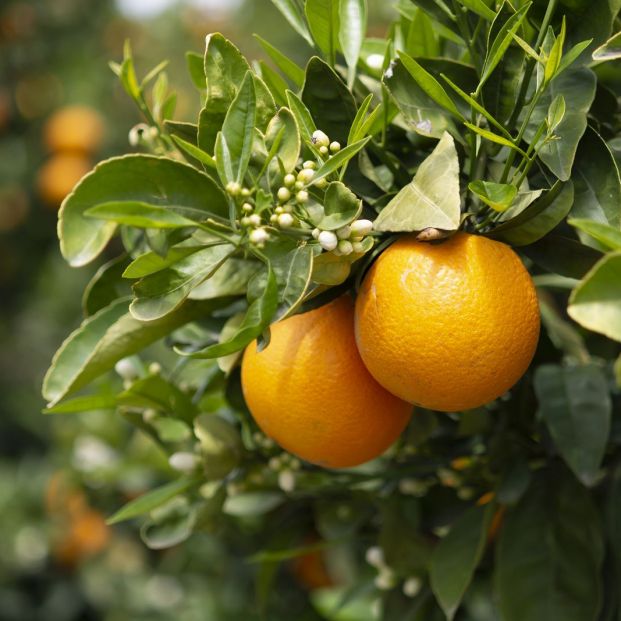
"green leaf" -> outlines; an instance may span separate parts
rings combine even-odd
[[[372,137],[367,137],[349,145],[330,157],[326,162],[319,167],[313,178],[313,183],[325,177],[340,169],[360,151],[364,148],[371,138]]]
[[[438,38],[431,20],[422,10],[417,9],[411,21],[407,34],[407,38],[405,44],[405,50],[412,58],[431,58],[439,56],[440,52]]]
[[[246,291],[248,283],[258,270],[260,264],[256,261],[246,260],[232,257],[228,259],[211,277],[195,287],[189,294],[189,299],[200,300],[204,300],[220,298],[230,296],[243,295]]]
[[[602,591],[601,574],[604,551],[600,520],[596,508],[587,491],[570,475],[564,471],[545,471],[537,475],[534,482],[515,508],[508,510],[496,550],[495,588],[503,621],[540,621],[544,619],[562,619],[566,621],[595,621],[600,607]]]
[[[229,496],[224,502],[223,511],[226,514],[237,517],[243,517],[263,515],[271,511],[281,504],[285,499],[284,495],[278,492],[270,491],[255,491],[237,494],[233,496]]]
[[[116,409],[117,404],[117,400],[114,395],[104,394],[95,394],[78,397],[64,402],[52,407],[43,409],[43,414],[65,414],[82,413],[91,411]]]
[[[572,206],[574,193],[572,181],[563,183],[559,181],[550,190],[511,220],[501,224],[485,235],[491,238],[500,240],[514,246],[523,246],[534,243],[555,228],[567,215]]]
[[[494,40],[487,53],[481,75],[481,77],[477,91],[479,91],[491,75],[496,67],[500,62],[513,39],[513,35],[521,25],[525,18],[532,2],[528,2],[519,9],[514,15],[510,16],[498,30]],[[493,24],[496,25],[496,20]]]
[[[168,268],[145,277],[133,285],[135,298],[130,305],[130,312],[137,319],[141,321],[151,321],[161,318],[175,310],[188,296],[191,290],[215,273],[234,251],[234,247],[228,243],[204,248],[180,260]]]
[[[566,33],[566,24],[564,16],[563,19],[559,36],[554,38],[554,42],[547,58],[544,68],[544,84],[546,84],[555,77],[559,68],[562,56],[563,49]]]
[[[464,513],[453,525],[449,533],[443,538],[435,549],[431,559],[430,576],[431,587],[437,599],[449,620],[453,619],[458,608],[484,552],[491,515],[490,507],[481,507],[475,506]]]
[[[415,132],[423,136],[429,137],[440,138],[447,129],[453,130],[452,120],[427,93],[423,91],[404,66],[400,59],[392,63],[384,75],[383,81],[403,116]]]
[[[279,307],[275,316],[278,320],[283,319],[295,312],[302,302],[310,284],[314,255],[312,247],[308,245],[297,245],[288,252],[279,254],[272,258],[271,264],[277,279]]]
[[[333,182],[329,184],[325,194],[324,203],[324,215],[316,225],[322,230],[336,230],[350,223],[358,217],[362,210],[362,201],[341,182]]]
[[[555,133],[558,139],[550,141],[541,147],[538,154],[539,159],[547,166],[552,173],[562,181],[570,179],[572,168],[578,145],[587,127],[587,114],[595,95],[596,79],[591,69],[584,68],[570,69],[559,75],[550,83],[535,108],[524,135],[527,141],[532,141],[540,124],[546,118],[552,101],[561,94],[566,102],[572,102],[566,111],[564,118],[556,128]]]
[[[144,202],[158,206],[174,205],[197,210],[207,218],[213,215],[228,217],[228,206],[224,194],[210,177],[190,166],[170,159],[144,155],[128,155],[103,161],[77,185],[63,203],[59,216],[59,232],[61,251],[66,260],[75,267],[87,264],[99,255],[114,233],[116,226],[113,222],[84,218],[84,212],[89,208],[105,202],[126,201]]]
[[[241,350],[261,335],[269,325],[276,312],[278,304],[278,288],[275,274],[272,268],[268,266],[268,273],[265,286],[262,294],[250,304],[244,318],[235,334],[226,341],[212,345],[190,355],[195,358],[218,358]]]
[[[237,48],[229,41],[219,33],[207,35],[204,62],[204,71],[207,83],[206,97],[204,106],[200,113],[198,128],[198,146],[209,154],[213,153],[217,134],[222,128],[227,112],[236,96],[238,89],[250,68],[246,60]]]
[[[198,125],[191,123],[167,120],[164,121],[165,128],[172,138],[174,136],[181,138],[185,141],[197,147],[198,135]]]
[[[331,65],[334,64],[338,47],[338,41],[340,26],[339,10],[340,0],[306,0],[304,7],[307,20],[312,36],[318,47],[325,55]]]
[[[521,213],[543,194],[543,189],[531,190],[519,192],[510,207],[502,214],[498,221],[503,222],[511,220]]]
[[[574,183],[575,193],[574,204],[572,208],[572,216],[581,219],[588,219],[602,223],[606,223],[617,229],[621,226],[621,182],[617,165],[609,147],[599,134],[591,128],[587,128],[579,147],[572,171],[572,179]]]
[[[351,271],[351,266],[356,257],[351,255],[338,256],[333,253],[323,253],[315,257],[313,264],[312,281],[320,285],[335,286],[344,283],[350,275]]]
[[[283,106],[287,104],[286,96],[286,92],[288,88],[288,84],[283,77],[264,62],[260,60],[258,63],[260,75],[262,79],[265,83],[277,104]]]
[[[516,151],[522,155],[526,156],[525,152],[511,140],[496,134],[490,131],[467,122],[464,122],[464,125],[477,134],[490,141],[510,148]]]
[[[147,323],[137,321],[128,313],[129,299],[121,299],[86,319],[65,341],[56,353],[43,382],[43,396],[49,402],[47,407],[52,407],[64,398],[90,383],[94,379],[113,368],[119,360],[136,353],[185,324],[204,316],[209,312],[224,303],[220,301],[198,302],[186,302],[178,310],[162,319]]]
[[[155,519],[150,519],[141,526],[140,537],[147,547],[154,550],[161,550],[175,546],[187,540],[193,532],[197,518],[196,509],[191,507],[186,499],[182,497],[172,498],[166,506],[158,508],[154,513],[158,514]]]
[[[399,56],[404,66],[423,91],[440,106],[458,118],[463,119],[462,115],[444,89],[437,80],[418,63],[412,58],[403,52],[399,52]]]
[[[85,210],[84,217],[116,222],[114,223],[141,228],[153,228],[158,229],[177,228],[191,226],[196,226],[196,222],[192,221],[165,207],[161,207],[138,201],[115,201],[102,203]]]
[[[255,33],[254,36],[268,55],[285,76],[289,78],[296,87],[301,87],[304,81],[305,74],[303,69],[294,62],[286,55],[273,46],[267,41]]]
[[[569,300],[568,313],[570,317],[587,329],[603,334],[614,340],[621,341],[621,252],[617,251],[604,256],[590,271],[572,293]]]
[[[621,58],[621,32],[617,32],[602,45],[593,51],[592,56],[593,60],[599,62],[604,62]]]
[[[568,223],[597,241],[608,250],[621,250],[621,231],[607,224],[588,219],[569,218]]]
[[[204,57],[196,53],[187,51],[185,56],[188,70],[191,79],[193,83],[200,92],[205,91],[206,87],[206,80],[204,66]]]
[[[545,277],[552,277],[556,279],[563,279],[562,283],[563,287],[571,288],[575,287],[575,280],[553,274],[536,276],[533,279],[538,289],[538,296],[542,323],[552,343],[568,357],[580,362],[588,362],[590,358],[583,338],[575,325],[562,317],[552,296],[540,288],[546,285],[540,281]]]
[[[128,261],[127,256],[123,254],[102,265],[97,271],[86,287],[82,297],[82,307],[84,316],[89,316],[94,314],[111,303],[118,298],[129,295],[130,291],[126,289],[126,284],[122,279],[122,275]]]
[[[453,138],[446,132],[434,150],[419,167],[412,182],[403,188],[380,213],[373,227],[379,231],[419,231],[431,227],[449,231],[458,229],[460,220],[459,164]]]
[[[593,363],[580,365],[564,366],[549,364],[538,367],[535,376],[534,385],[539,404],[538,415],[546,424],[558,450],[567,464],[577,477],[586,485],[594,485],[603,458],[610,431],[612,406],[606,376],[600,365]]]
[[[220,416],[212,414],[201,414],[194,423],[194,432],[199,441],[206,474],[208,480],[220,480],[226,477],[234,468],[238,466],[242,458],[243,448],[238,429],[233,425]]]
[[[475,13],[486,20],[491,21],[496,17],[496,13],[482,0],[459,0],[460,4],[461,4]]]
[[[173,141],[182,151],[201,163],[210,168],[215,169],[216,165],[215,161],[209,154],[192,143],[187,141],[176,135],[172,135],[171,137]]]
[[[274,158],[278,158],[272,164],[273,172],[279,172],[278,160],[282,163],[285,173],[290,173],[295,167],[300,156],[301,144],[300,136],[295,118],[290,110],[286,108],[281,108],[277,114],[270,122],[267,129],[265,139],[267,148],[271,152],[275,142],[278,140],[278,145],[274,152]]]
[[[141,278],[165,269],[194,253],[200,250],[204,246],[196,245],[191,246],[176,246],[169,249],[165,256],[163,256],[151,251],[137,257],[125,270],[122,275],[125,278]]]
[[[366,31],[367,23],[367,4],[366,0],[340,0],[339,27],[338,37],[348,68],[348,84],[351,89],[354,83],[357,65]]]
[[[306,70],[306,76],[301,96],[318,128],[325,132],[330,138],[344,144],[346,141],[349,129],[356,115],[356,106],[354,98],[346,85],[330,66],[317,57],[312,57],[307,65]]]
[[[517,188],[513,185],[482,181],[478,180],[470,183],[468,187],[470,191],[479,197],[483,202],[496,211],[501,213],[506,211],[513,202],[517,194]]]
[[[298,6],[296,0],[272,0],[272,3],[278,8],[285,18],[297,33],[305,39],[308,44],[312,47],[314,44],[303,15]]]
[[[197,479],[184,477],[155,489],[148,492],[128,503],[107,520],[108,525],[114,524],[143,515],[163,505],[176,496],[189,490],[198,483]]]
[[[566,108],[565,100],[562,94],[558,94],[552,101],[548,109],[548,113],[546,118],[546,122],[549,132],[553,133],[565,116]]]
[[[309,110],[298,96],[290,90],[286,92],[288,102],[288,106],[292,113],[296,121],[300,133],[305,142],[308,144],[312,144],[312,135],[317,128]]]

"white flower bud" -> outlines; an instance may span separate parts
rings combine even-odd
[[[412,576],[405,581],[403,585],[403,593],[408,597],[413,598],[417,596],[420,591],[422,587],[422,583],[419,577]]]
[[[321,189],[325,188],[328,184],[328,182],[326,178],[325,177],[321,177],[321,178],[315,181],[314,184],[317,188]]]
[[[365,559],[368,564],[376,568],[380,568],[385,566],[385,560],[383,550],[380,546],[372,546],[366,550]]]
[[[157,362],[154,362],[149,365],[148,370],[149,374],[153,375],[157,375],[161,373],[162,369],[161,365]]]
[[[280,202],[284,202],[288,201],[291,197],[291,193],[289,189],[288,188],[283,186],[278,189],[277,194],[278,199]]]
[[[142,138],[149,129],[149,126],[144,123],[139,123],[130,130],[128,137],[129,144],[132,146],[138,146],[140,143]]]
[[[250,226],[251,222],[250,223],[250,218],[245,216],[241,218],[240,222],[242,226],[246,227]]]
[[[295,175],[294,175],[290,173],[285,175],[284,180],[284,185],[288,187],[290,187],[295,183],[296,179]]]
[[[299,203],[304,203],[308,202],[309,196],[308,192],[304,190],[301,190],[297,192],[296,197],[296,201]]]
[[[311,160],[306,160],[308,161],[304,161],[303,166],[304,169],[316,169],[317,167],[317,163]]]
[[[288,469],[281,471],[278,476],[278,484],[282,491],[289,493],[295,489],[296,479],[294,472]]]
[[[277,206],[274,211],[275,211],[275,213],[279,215],[283,213],[284,213],[284,211],[283,207],[279,206]]]
[[[326,146],[321,146],[319,150],[322,155],[327,155],[329,151],[328,147]]]
[[[294,219],[292,215],[288,213],[285,213],[279,216],[278,217],[278,225],[282,228],[288,228],[292,226],[294,222]]]
[[[342,240],[338,242],[338,246],[337,247],[339,251],[342,255],[348,255],[352,253],[353,251],[353,247],[352,243],[347,240]]]
[[[356,220],[350,224],[352,234],[355,236],[363,236],[367,235],[371,233],[373,229],[373,224],[370,220],[364,219],[359,219],[361,220]]]
[[[394,573],[391,569],[387,568],[382,568],[378,574],[375,579],[375,585],[378,589],[383,590],[389,590],[395,587],[397,582],[396,577]]]
[[[192,473],[197,467],[198,463],[198,459],[195,454],[188,452],[175,452],[169,458],[169,465],[176,470],[188,474]]]
[[[268,463],[268,467],[272,470],[276,471],[280,470],[281,466],[281,461],[279,457],[274,456],[269,459]]]
[[[351,234],[351,227],[349,226],[344,226],[336,230],[336,234],[339,239],[342,240],[349,239],[349,238]]]
[[[226,188],[227,193],[232,196],[238,196],[241,191],[241,187],[239,183],[231,181],[231,182],[227,183]]]
[[[334,140],[331,144],[330,142],[329,148],[331,153],[336,153],[341,150],[341,146],[339,142],[335,141]]]
[[[365,252],[364,245],[363,243],[359,242],[353,242],[352,244],[353,252],[359,254],[361,254]]]
[[[253,214],[248,217],[248,221],[249,220],[251,225],[257,227],[261,225],[261,217],[257,214]]]
[[[303,189],[305,184],[301,181],[296,181],[294,185],[294,186],[296,190],[300,190]]]
[[[320,147],[325,147],[327,148],[330,143],[329,137],[321,130],[316,130],[312,135],[312,143]]]
[[[337,247],[338,243],[338,238],[333,232],[329,231],[323,231],[318,235],[318,240],[323,249],[327,251],[332,251]]]
[[[277,223],[278,221],[279,216],[276,214],[272,214],[270,217],[270,222],[273,223]]]
[[[124,358],[115,363],[115,370],[118,375],[122,378],[128,380],[136,379],[139,374],[133,362],[128,358]]]
[[[315,174],[314,170],[309,168],[305,168],[299,172],[297,177],[298,181],[300,181],[305,184],[308,184],[313,178]]]
[[[313,238],[317,240],[319,238],[320,232],[321,232],[319,228],[315,228],[314,230],[313,228],[312,234],[311,232]]]
[[[257,228],[252,231],[249,236],[250,242],[257,245],[264,244],[269,238],[269,234],[265,229],[261,228]]]
[[[241,190],[241,196],[245,197],[249,197],[251,194],[251,190],[245,187],[244,186]]]
[[[253,205],[247,202],[243,204],[241,208],[243,212],[249,213],[253,211],[254,208]]]

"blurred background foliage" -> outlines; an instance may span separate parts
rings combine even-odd
[[[214,537],[196,536],[191,545],[156,553],[142,546],[133,525],[109,528],[104,519],[123,503],[151,486],[151,478],[170,466],[147,439],[132,432],[122,419],[108,416],[44,417],[39,385],[52,355],[64,336],[81,321],[76,300],[98,266],[69,272],[61,260],[56,237],[56,214],[62,194],[98,160],[126,151],[128,130],[141,120],[106,63],[121,56],[124,39],[130,38],[141,72],[169,58],[168,76],[178,95],[176,119],[193,118],[199,104],[186,71],[184,51],[202,52],[206,33],[219,31],[236,42],[249,58],[261,58],[260,48],[250,34],[257,32],[302,63],[310,52],[283,21],[269,0],[21,0],[1,0],[0,15],[0,533],[0,621],[147,620],[254,619],[257,604],[250,577],[255,568],[247,562],[253,531],[251,522],[237,536],[237,557]],[[294,564],[281,578],[290,588],[280,589],[275,607],[287,619],[321,619],[298,592],[331,583],[319,553]],[[382,36],[392,15],[391,2],[370,2],[370,36]]]

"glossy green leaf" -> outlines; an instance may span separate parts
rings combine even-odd
[[[312,143],[312,135],[317,128],[309,110],[299,97],[291,91],[287,91],[288,106],[294,116],[299,130],[302,137],[307,144]]]
[[[323,253],[315,257],[313,264],[312,279],[315,284],[330,286],[335,286],[344,283],[350,275],[351,271],[351,264],[355,258],[351,255],[342,256],[338,256],[333,253]]]
[[[568,223],[597,241],[608,250],[621,250],[621,230],[607,224],[588,219],[569,218]]]
[[[187,491],[197,484],[197,479],[184,477],[150,491],[131,501],[109,518],[107,524],[114,524],[143,515],[163,505],[174,497]]]
[[[82,413],[91,411],[116,409],[117,405],[117,400],[114,395],[104,394],[96,394],[77,397],[63,402],[50,408],[45,408],[43,411],[44,414],[65,414]]]
[[[267,129],[265,139],[267,148],[271,153],[274,146],[274,157],[279,159],[272,162],[272,170],[279,171],[278,161],[281,163],[286,174],[293,171],[297,163],[300,156],[301,146],[301,141],[300,136],[295,118],[290,110],[286,108],[281,108],[277,114],[270,122]],[[277,145],[273,144],[278,141]]]
[[[431,586],[436,597],[445,612],[447,618],[452,621],[484,552],[491,513],[490,507],[481,507],[475,506],[464,513],[453,525],[449,533],[443,538],[435,549],[431,559],[430,576]]]
[[[554,42],[547,57],[545,64],[543,73],[544,77],[544,83],[547,83],[555,77],[560,65],[566,33],[566,23],[565,18],[563,18],[561,28],[558,36],[554,38]]]
[[[405,50],[412,58],[419,58],[423,57],[428,58],[437,57],[440,53],[438,37],[436,33],[432,22],[428,15],[418,8],[411,19],[405,44]]]
[[[209,154],[192,143],[187,141],[176,135],[172,135],[171,137],[174,143],[181,149],[183,153],[188,155],[208,167],[214,169],[216,168],[215,160]]]
[[[351,89],[354,83],[356,69],[366,31],[367,23],[367,0],[339,0],[339,28],[338,37],[341,49],[345,58],[348,68],[348,83]]]
[[[176,546],[185,541],[191,536],[196,520],[196,511],[185,498],[177,497],[168,502],[166,506],[158,507],[153,513],[157,513],[157,519],[150,519],[141,526],[140,536],[145,545],[152,550],[161,550]]]
[[[176,246],[172,248],[163,256],[151,251],[139,256],[131,263],[127,267],[122,274],[124,278],[141,278],[160,271],[167,268],[201,249],[201,245],[193,245],[191,246]]]
[[[544,619],[562,619],[566,621],[595,621],[600,607],[602,589],[601,574],[604,551],[600,520],[595,506],[588,493],[568,472],[558,470],[540,473],[516,507],[508,510],[496,550],[495,590],[499,598],[500,612],[504,621],[540,621]]]
[[[272,0],[272,2],[280,11],[288,22],[298,34],[303,37],[308,44],[312,47],[314,44],[303,15],[299,8],[298,3],[294,0]]]
[[[517,194],[517,188],[512,185],[483,181],[482,180],[471,182],[468,186],[469,190],[479,197],[482,201],[497,212],[505,212],[513,202]]]
[[[607,223],[618,230],[621,225],[621,181],[617,165],[609,147],[598,133],[593,128],[588,128],[580,142],[572,172],[572,178],[575,190],[574,204],[572,208],[572,216],[581,219],[588,219],[602,223]]]
[[[593,61],[604,62],[621,58],[621,32],[617,32],[602,45],[593,51],[592,55]]]
[[[285,76],[289,78],[296,87],[301,87],[304,81],[305,74],[303,69],[300,67],[285,54],[280,51],[263,38],[256,34],[253,35],[268,55]]]
[[[43,382],[43,396],[49,402],[47,407],[52,407],[64,398],[90,383],[94,379],[113,368],[119,360],[136,353],[180,327],[205,315],[223,302],[186,302],[176,311],[159,320],[146,323],[138,321],[128,313],[129,299],[121,299],[88,318],[65,341],[56,353]]]
[[[59,235],[62,254],[73,267],[87,264],[99,255],[114,233],[116,226],[113,222],[84,218],[84,211],[104,202],[129,201],[144,202],[162,207],[170,205],[191,209],[203,214],[206,219],[209,215],[228,216],[228,208],[224,194],[210,177],[190,166],[170,159],[144,155],[128,155],[103,161],[77,185],[63,203],[59,217]]]
[[[400,51],[399,56],[405,68],[423,91],[440,106],[458,118],[463,119],[462,115],[444,89],[436,79],[411,57]]]
[[[246,260],[232,257],[228,259],[211,277],[195,287],[189,294],[189,299],[202,300],[214,299],[229,296],[236,296],[243,295],[246,291],[248,283],[258,270],[260,265],[257,261]]]
[[[526,140],[531,142],[541,122],[546,118],[552,101],[561,94],[566,102],[571,102],[568,106],[563,119],[556,128],[555,134],[560,139],[552,140],[540,148],[538,155],[539,159],[544,163],[555,176],[564,181],[569,179],[579,143],[587,126],[587,114],[595,94],[596,81],[594,73],[589,68],[571,68],[559,75],[550,83],[536,106],[525,133]]]
[[[359,152],[364,148],[371,138],[367,137],[349,145],[330,157],[325,163],[320,166],[312,180],[315,182],[337,171],[354,157]]]
[[[538,367],[535,375],[534,384],[539,403],[538,414],[547,426],[558,450],[570,468],[585,485],[592,485],[595,481],[604,456],[610,430],[612,407],[606,375],[600,365],[593,363],[578,365],[564,366],[549,364]]]
[[[546,122],[549,132],[553,133],[565,116],[566,108],[565,100],[562,94],[558,94],[552,101],[548,109],[548,113],[546,118]]]
[[[316,126],[327,134],[331,140],[335,140],[344,145],[351,125],[356,115],[356,105],[353,97],[346,85],[331,67],[318,57],[312,57],[306,68],[306,76],[301,97],[310,112]]]
[[[288,85],[285,79],[262,60],[258,62],[259,72],[262,79],[270,92],[274,98],[275,102],[280,106],[284,106],[287,104],[286,93],[288,89]]]
[[[158,229],[177,228],[191,226],[196,226],[196,223],[165,207],[161,207],[138,201],[116,201],[101,203],[85,210],[84,217],[114,222],[118,224],[140,228],[153,228]]]
[[[204,68],[207,84],[206,98],[204,106],[200,113],[198,128],[198,146],[209,154],[213,154],[217,134],[222,128],[227,112],[236,96],[238,89],[250,68],[244,57],[234,45],[219,33],[207,35],[204,62]]]
[[[574,193],[573,184],[569,181],[565,183],[558,182],[551,189],[513,219],[499,225],[486,235],[494,239],[498,239],[515,246],[524,246],[533,243],[543,237],[559,224],[568,214],[572,206]]]
[[[519,192],[512,203],[506,211],[504,211],[498,221],[502,223],[503,222],[511,220],[521,213],[543,194],[543,190],[531,190]]]
[[[204,91],[206,88],[206,81],[204,67],[204,57],[193,52],[186,52],[186,63],[190,77],[193,83],[200,91]]]
[[[614,340],[621,341],[621,252],[617,251],[606,255],[598,262],[584,278],[578,287],[573,291],[569,301],[568,312],[571,318],[587,329],[603,334]]]
[[[264,330],[268,327],[276,312],[278,305],[278,289],[276,277],[273,270],[269,267],[264,290],[248,307],[246,314],[237,331],[226,341],[209,346],[191,355],[196,358],[218,358],[239,351],[261,335]]]
[[[338,47],[338,42],[340,26],[340,15],[339,10],[340,0],[306,0],[304,6],[306,17],[311,34],[318,47],[325,55],[331,65],[333,65],[335,60]]]
[[[234,247],[229,244],[222,244],[202,249],[173,264],[168,268],[150,275],[146,276],[133,285],[135,298],[130,305],[130,312],[137,319],[141,321],[151,321],[163,317],[177,308],[187,297],[193,288],[214,274],[234,251]]]
[[[130,294],[130,290],[126,289],[127,283],[122,280],[122,275],[127,264],[128,260],[126,255],[121,255],[109,261],[100,267],[89,282],[84,291],[82,298],[82,307],[85,318],[92,315],[107,306],[120,297],[124,297]]]
[[[490,141],[510,148],[525,156],[525,152],[511,140],[504,137],[493,132],[467,122],[463,124],[477,134]]]
[[[324,203],[324,214],[317,226],[322,230],[335,230],[350,223],[358,217],[362,209],[362,201],[341,182],[333,182],[329,184],[325,194]]]
[[[458,229],[460,218],[459,163],[453,139],[449,134],[445,133],[434,150],[419,167],[412,182],[403,188],[380,213],[373,227],[379,231],[419,231],[431,227],[449,231]]]
[[[460,4],[461,4],[475,13],[486,20],[491,21],[495,18],[496,14],[483,0],[459,0]]]
[[[171,137],[176,136],[197,147],[198,141],[198,125],[193,123],[165,120],[164,123],[164,127]]]

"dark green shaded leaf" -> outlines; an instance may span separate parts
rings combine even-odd
[[[130,291],[126,290],[122,278],[128,260],[126,255],[121,255],[101,266],[85,288],[82,299],[82,307],[84,315],[87,317],[94,314],[111,303],[118,298],[129,295]]]
[[[568,223],[594,239],[608,250],[621,250],[621,231],[613,226],[592,220],[588,219],[582,219],[570,218]]]
[[[318,47],[325,55],[332,66],[334,64],[338,47],[338,41],[340,25],[339,8],[340,0],[306,0],[304,6],[306,17],[312,36]]]

